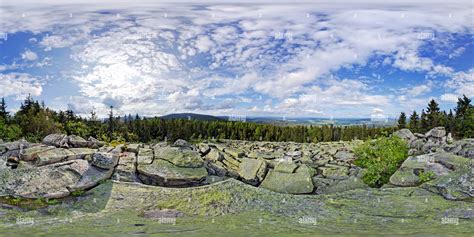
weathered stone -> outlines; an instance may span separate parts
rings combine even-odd
[[[224,156],[221,151],[220,151],[216,149],[212,149],[206,156],[205,158],[212,161],[222,161],[224,160]]]
[[[436,127],[432,129],[425,134],[426,137],[443,138],[445,135],[446,137],[446,131],[444,127]]]
[[[295,173],[302,173],[300,172],[306,173],[310,175],[312,178],[317,173],[316,169],[313,168],[305,164],[300,165],[296,170]]]
[[[64,134],[50,134],[45,137],[42,142],[44,144],[57,147],[68,147],[67,141],[66,137],[68,136]]]
[[[76,157],[76,159],[84,159],[89,161],[92,159],[92,155],[97,151],[96,149],[86,148],[70,148],[69,151],[71,151]]]
[[[397,136],[402,139],[408,142],[410,142],[416,139],[415,135],[408,129],[402,129],[393,133],[393,135]]]
[[[125,147],[127,147],[126,150],[128,152],[132,152],[137,154],[140,148],[143,147],[143,144],[129,144]]]
[[[448,133],[447,138],[446,136],[446,140],[447,144],[451,144],[455,141],[454,140],[451,133]]]
[[[243,158],[241,163],[240,164],[238,174],[246,181],[254,184],[258,183],[262,181],[265,175],[266,171],[266,162],[262,159],[255,159]]]
[[[70,135],[66,137],[67,142],[68,146],[68,147],[81,148],[88,147],[88,141],[81,137],[76,135]]]
[[[0,151],[4,151],[2,153],[6,152],[7,151],[19,150],[29,148],[32,144],[23,139],[21,139],[21,140],[13,142],[9,142],[1,144],[0,145]]]
[[[318,194],[322,194],[339,193],[351,190],[360,189],[369,189],[369,186],[367,185],[361,180],[358,178],[354,177],[347,179],[338,181],[330,182],[326,185],[316,186],[316,191],[314,191]]]
[[[317,168],[320,170],[322,175],[327,178],[334,179],[344,179],[348,178],[348,167],[329,164],[322,167]]]
[[[311,176],[303,172],[295,173],[292,174],[288,173],[284,173],[273,171],[269,171],[262,183],[261,183],[260,187],[277,192],[282,193],[299,194],[312,193],[314,188],[312,181]]]
[[[100,141],[93,137],[90,137],[86,140],[88,141],[87,146],[87,147],[96,149],[105,145],[105,143]]]
[[[274,169],[277,172],[289,173],[293,173],[296,169],[298,167],[295,163],[289,162],[278,162]]]
[[[20,159],[26,161],[31,161],[35,159],[35,155],[38,153],[53,149],[55,149],[55,147],[53,146],[48,146],[38,145],[40,146],[35,146],[25,149],[24,148],[20,154]]]
[[[165,209],[161,210],[154,210],[144,211],[143,216],[148,219],[158,219],[162,220],[162,218],[175,218],[184,216],[185,215],[181,212],[176,210],[170,209]]]
[[[198,146],[198,150],[201,155],[201,156],[205,156],[211,151],[211,147],[207,144],[203,143],[200,143]]]
[[[140,164],[150,164],[152,163],[154,158],[153,151],[152,149],[148,148],[141,148],[139,151],[137,159],[137,163]]]
[[[166,160],[177,166],[182,167],[195,168],[203,166],[204,162],[199,153],[199,152],[193,150],[185,149],[181,147],[166,147],[159,149],[155,149],[154,153],[155,159],[161,159]]]
[[[353,153],[346,151],[339,151],[335,154],[335,158],[339,160],[347,161],[351,161],[355,159],[355,155]]]
[[[139,177],[142,182],[146,184],[165,186],[190,186],[197,185],[203,181],[207,175],[207,171],[204,167],[196,168],[190,168],[180,167],[176,166],[169,162],[161,159],[155,159],[152,164],[138,164],[138,171]]]
[[[418,186],[421,182],[420,177],[419,177],[421,173],[431,172],[435,179],[436,178],[449,175],[452,171],[469,165],[469,159],[448,153],[434,153],[430,154],[426,154],[414,157],[410,157],[406,159],[399,169],[390,177],[390,183],[397,186],[406,187]]]
[[[34,155],[35,165],[38,166],[42,166],[65,161],[74,159],[76,158],[75,154],[67,149],[63,148],[54,148],[56,149],[52,149],[41,152]]]
[[[78,190],[85,190],[93,187],[101,181],[110,177],[112,171],[100,171],[89,165],[87,161],[83,160],[75,160],[71,161],[26,169],[16,169],[14,170],[6,169],[0,172],[0,196],[11,196],[25,198],[59,198],[67,196],[72,192]]]
[[[118,156],[114,154],[110,153],[97,152],[92,155],[91,165],[92,163],[92,165],[102,169],[112,169],[117,165],[118,161]]]
[[[125,182],[137,182],[139,181],[136,173],[136,166],[137,158],[134,152],[125,152],[120,154],[119,159],[118,165],[116,166],[114,174],[112,175],[112,179],[115,180]]]
[[[241,158],[243,157],[245,153],[243,151],[236,149],[229,148],[225,148],[225,150],[224,151],[229,154],[235,158]]]
[[[190,144],[186,141],[182,139],[180,139],[176,140],[173,144],[174,147],[191,148],[192,148],[191,144]]]

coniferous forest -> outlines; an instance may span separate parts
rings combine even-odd
[[[414,110],[408,119],[405,113],[401,113],[397,126],[385,127],[379,127],[363,125],[339,126],[329,125],[315,126],[311,125],[283,126],[233,121],[209,121],[177,119],[148,118],[130,115],[122,117],[114,115],[112,107],[107,119],[99,119],[93,110],[88,119],[75,115],[73,111],[69,110],[58,112],[50,109],[44,104],[28,96],[21,105],[20,109],[14,115],[7,112],[7,105],[3,98],[0,102],[0,139],[10,141],[22,138],[32,142],[38,142],[45,136],[52,133],[62,133],[84,137],[91,136],[107,142],[117,141],[122,142],[146,142],[183,139],[193,141],[207,139],[228,139],[258,141],[324,142],[332,141],[373,138],[383,134],[389,134],[400,128],[408,128],[414,132],[425,132],[434,127],[443,126],[457,137],[474,137],[474,109],[469,98],[465,96],[460,98],[454,111],[450,110],[449,113],[440,110],[438,103],[434,100],[430,101],[426,109],[418,113]]]

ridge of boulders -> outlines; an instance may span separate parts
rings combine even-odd
[[[74,192],[88,190],[109,179],[121,182],[132,182],[169,187],[187,187],[211,184],[231,177],[251,185],[281,193],[298,194],[322,194],[370,188],[360,180],[364,170],[354,164],[355,156],[353,150],[363,141],[309,143],[279,142],[258,142],[229,140],[209,141],[193,144],[183,140],[178,140],[170,145],[164,142],[153,144],[123,144],[113,147],[93,138],[85,139],[74,135],[50,134],[39,144],[30,143],[24,140],[4,143],[0,141],[0,197],[5,196],[28,198],[58,198],[70,195]],[[472,164],[474,157],[474,139],[453,140],[443,127],[437,127],[424,134],[414,134],[408,129],[400,130],[392,134],[405,140],[410,148],[410,156],[390,179],[390,183],[383,188],[418,186],[439,194],[447,199],[458,200],[470,199],[474,196]]]

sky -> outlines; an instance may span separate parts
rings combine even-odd
[[[137,114],[144,116],[157,116],[172,113],[190,112],[215,115],[359,118],[397,117],[401,111],[408,113],[425,108],[429,100],[436,99],[443,110],[454,108],[458,97],[464,95],[474,98],[474,41],[473,1],[376,1],[372,0],[354,1],[234,1],[223,4],[216,1],[178,1],[171,3],[160,1],[91,1],[83,0],[61,1],[1,0],[0,5],[0,96],[5,98],[10,111],[15,112],[28,94],[56,110],[69,109],[82,116],[88,116],[93,109],[99,116],[106,116],[109,107],[113,105],[116,115]]]

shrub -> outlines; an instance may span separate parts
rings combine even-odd
[[[427,172],[421,171],[418,176],[419,179],[421,183],[424,183],[434,179],[435,178],[435,174],[431,171],[425,171]]]
[[[371,187],[380,187],[384,184],[388,183],[390,176],[395,173],[408,156],[408,147],[405,141],[395,136],[390,137],[380,137],[374,140],[369,140],[354,149],[357,157],[355,164],[363,168],[367,168],[363,175],[362,180]]]

